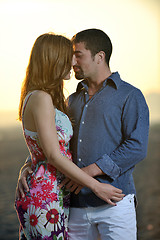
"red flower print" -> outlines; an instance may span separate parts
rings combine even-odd
[[[33,215],[30,215],[30,225],[32,226],[36,226],[38,222],[37,216],[35,214],[31,214]]]

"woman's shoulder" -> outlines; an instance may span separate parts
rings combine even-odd
[[[50,94],[42,90],[36,90],[32,95],[32,101],[38,103],[45,102],[43,103],[48,102],[52,102],[52,99]]]
[[[47,98],[51,98],[51,95],[48,93],[42,90],[34,90],[36,91],[32,91],[31,93],[35,99],[36,98],[38,97],[39,98],[45,98],[43,97]]]
[[[46,92],[41,90],[38,90],[33,93],[35,94],[32,94],[31,105],[32,105],[32,109],[34,110],[38,109],[37,110],[39,109],[41,110],[43,109],[47,109],[45,110],[49,109],[53,111],[54,108],[51,96],[50,94]]]

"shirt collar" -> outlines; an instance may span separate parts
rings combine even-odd
[[[104,88],[105,84],[106,86],[109,79],[112,80],[116,87],[118,89],[121,83],[121,79],[119,73],[117,72],[112,73],[106,80],[105,78],[105,81],[103,82],[103,86]],[[86,80],[82,80],[82,81],[78,83],[76,91],[78,92],[82,90],[83,89],[89,90],[88,89],[87,81]]]

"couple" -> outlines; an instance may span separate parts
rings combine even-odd
[[[19,111],[19,118],[22,122],[24,135],[31,157],[24,165],[21,170],[17,187],[15,204],[20,223],[20,239],[88,240],[96,240],[100,234],[101,240],[136,239],[135,189],[132,174],[135,165],[146,157],[149,123],[149,114],[147,105],[141,91],[121,79],[118,72],[112,73],[109,66],[109,62],[112,51],[112,44],[107,34],[98,29],[88,29],[78,33],[70,40],[62,36],[51,34],[44,34],[37,38],[32,49],[25,79],[22,87]],[[72,66],[77,80],[84,79],[78,84],[76,92],[69,97],[68,106],[65,101],[63,93],[63,79],[70,79],[70,70]]]

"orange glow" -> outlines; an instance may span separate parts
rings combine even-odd
[[[151,92],[156,92],[160,93],[160,80],[159,63],[160,57],[159,46],[159,22],[160,18],[158,1],[154,0],[121,0],[117,1],[101,0],[95,2],[88,0],[83,3],[83,0],[81,2],[72,0],[68,1],[64,0],[27,0],[3,1],[0,1],[0,55],[0,79],[1,83],[0,94],[0,110],[14,110],[18,108],[20,94],[21,84],[24,77],[31,49],[35,40],[40,34],[51,31],[71,37],[77,32],[84,29],[93,27],[103,29],[110,37],[113,44],[113,53],[111,59],[111,71],[118,71],[123,79],[141,89],[145,95]],[[67,95],[76,90],[77,81],[72,78],[71,82],[65,83],[68,92]]]

